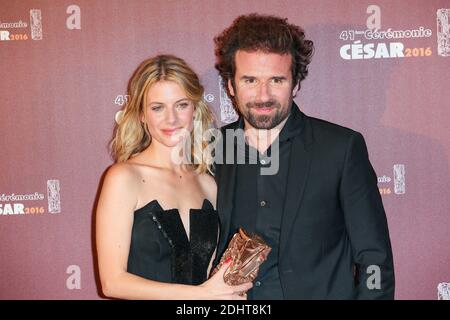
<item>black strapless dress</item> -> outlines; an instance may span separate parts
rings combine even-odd
[[[205,199],[201,209],[190,209],[190,235],[189,240],[177,209],[163,210],[157,200],[153,200],[143,207],[135,211],[128,262],[127,271],[133,274],[152,280],[164,282],[197,285],[207,280],[207,269],[217,244],[218,226],[218,216],[217,212],[209,201]]]

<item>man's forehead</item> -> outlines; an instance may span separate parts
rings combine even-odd
[[[292,62],[292,57],[290,53],[285,54],[273,53],[261,51],[250,51],[238,50],[235,57],[236,69],[237,73],[248,75],[259,74],[264,75],[275,74],[279,75],[290,74]]]

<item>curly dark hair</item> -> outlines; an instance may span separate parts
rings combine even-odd
[[[292,59],[292,67],[291,67],[293,82],[293,86],[302,81],[308,74],[308,65],[311,61],[314,49],[313,41],[305,39],[304,31],[300,27],[287,22],[287,18],[285,19],[270,15],[250,14],[248,15],[242,15],[235,19],[231,26],[214,38],[217,62],[215,66],[223,80],[224,87],[227,89],[228,80],[231,80],[234,87],[235,61],[235,55],[237,50],[252,51],[260,51],[272,53],[285,54],[291,53]]]

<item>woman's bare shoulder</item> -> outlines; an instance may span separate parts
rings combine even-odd
[[[117,163],[108,168],[103,182],[101,195],[99,203],[99,211],[111,214],[115,212],[129,212],[136,206],[139,189],[138,178],[138,174],[134,168],[126,163]]]
[[[141,178],[141,173],[139,169],[135,165],[125,162],[120,162],[122,163],[117,163],[111,166],[107,171],[104,182],[104,186],[109,187],[120,190],[127,193],[129,192],[134,193],[138,192],[139,188],[139,182]]]
[[[134,164],[126,162],[120,162],[122,163],[117,163],[112,165],[107,171],[107,176],[111,179],[125,181],[127,181],[135,179],[139,176],[139,169]]]

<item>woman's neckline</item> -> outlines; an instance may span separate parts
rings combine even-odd
[[[179,212],[179,209],[177,208],[164,209],[160,204],[158,200],[156,199],[155,199],[148,202],[143,206],[138,209],[137,209],[133,212],[137,213],[144,210],[152,205],[156,205],[158,208],[157,212],[158,211],[166,212],[175,211]],[[201,208],[190,208],[190,211],[209,210],[215,210],[214,207],[210,201],[206,198],[205,198],[202,203],[202,204]]]

